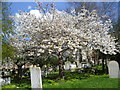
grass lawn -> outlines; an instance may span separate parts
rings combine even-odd
[[[89,76],[88,78],[80,79],[75,79],[77,78],[73,79],[74,78],[66,80],[60,79],[62,80],[57,80],[43,79],[43,88],[118,88],[119,85],[118,84],[120,81],[120,79],[112,79],[107,76],[109,75],[89,75]],[[23,81],[22,83],[22,81],[18,83],[13,83],[9,85],[4,86],[1,88],[30,88],[30,81],[25,81],[27,82]]]
[[[78,79],[73,79],[66,81],[64,81],[64,80],[59,83],[43,84],[43,87],[46,88],[118,88],[118,83],[119,79],[112,79],[107,77],[109,76],[105,75],[99,76],[93,76],[95,75],[91,76],[90,78],[80,80]]]

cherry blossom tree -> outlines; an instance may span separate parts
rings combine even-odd
[[[112,24],[111,20],[106,20],[104,23],[101,19],[97,14],[98,13],[94,10],[91,12],[90,12],[83,7],[81,10],[81,12],[76,15],[76,14],[75,10],[71,10],[71,13],[68,13],[64,11],[60,11],[55,8],[53,4],[50,4],[50,8],[45,8],[49,6],[48,4],[44,9],[41,4],[42,3],[38,3],[38,10],[32,10],[29,12],[24,12],[16,14],[13,18],[16,23],[15,24],[16,29],[15,27],[16,36],[12,36],[16,39],[15,40],[12,44],[12,45],[17,47],[20,51],[26,48],[22,46],[31,47],[36,47],[36,57],[37,55],[39,56],[44,53],[45,54],[53,54],[57,56],[59,60],[59,73],[62,78],[63,74],[63,59],[62,61],[63,56],[74,56],[73,51],[74,53],[77,49],[81,49],[82,51],[83,57],[86,58],[86,52],[89,51],[98,49],[102,52],[106,54],[117,54],[115,53],[119,51],[116,48],[117,43],[115,43],[115,38],[110,36],[109,32],[112,28]]]

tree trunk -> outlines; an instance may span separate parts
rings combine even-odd
[[[104,59],[102,59],[102,72],[104,73],[105,72],[105,68],[103,67],[105,67],[104,63]]]
[[[18,65],[18,73],[17,78],[20,79],[22,78],[22,65]]]
[[[59,74],[60,78],[64,78],[64,71],[63,62],[60,58],[59,61]]]
[[[76,62],[75,63],[77,68],[78,68],[78,64],[80,63]]]
[[[94,67],[96,65],[96,61],[94,56],[93,60],[94,62]]]
[[[108,73],[107,61],[109,59],[105,60],[105,69],[106,67],[105,72],[107,75]]]

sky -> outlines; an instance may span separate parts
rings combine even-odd
[[[13,15],[19,12],[17,11],[20,10],[21,10],[29,12],[30,10],[34,10],[36,8],[34,7],[38,5],[34,2],[12,2],[11,6],[11,10]],[[55,5],[58,10],[66,10],[67,6],[68,8],[68,3],[66,2],[55,2]],[[48,2],[44,3],[47,4],[45,3],[50,3]],[[9,3],[10,3],[10,2],[9,1]],[[44,5],[44,4],[43,4],[43,5]]]
[[[37,9],[34,7],[38,5],[34,2],[12,2],[11,7],[11,14],[14,15],[19,12],[17,11],[20,10],[21,10],[29,12],[31,10]],[[69,6],[68,2],[54,2],[57,9],[60,10],[66,10]],[[49,2],[44,2],[43,6],[44,5],[48,3],[51,3]],[[116,14],[116,18],[115,16],[116,20],[118,15],[117,16],[118,11]],[[9,3],[10,3],[10,2],[9,1]],[[117,9],[117,6],[116,7]],[[72,8],[72,7],[71,6],[71,8]]]

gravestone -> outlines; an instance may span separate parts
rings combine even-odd
[[[40,67],[30,67],[30,71],[31,79],[31,87],[34,88],[42,88],[42,84],[41,71]]]
[[[65,63],[65,70],[69,70],[70,68],[70,64],[72,64],[68,61],[66,62]]]
[[[77,68],[75,62],[74,63],[70,65],[70,69],[73,69]]]
[[[4,80],[0,77],[0,89],[3,84]]]
[[[109,76],[109,78],[119,78],[119,64],[115,61],[110,61],[108,64]]]

